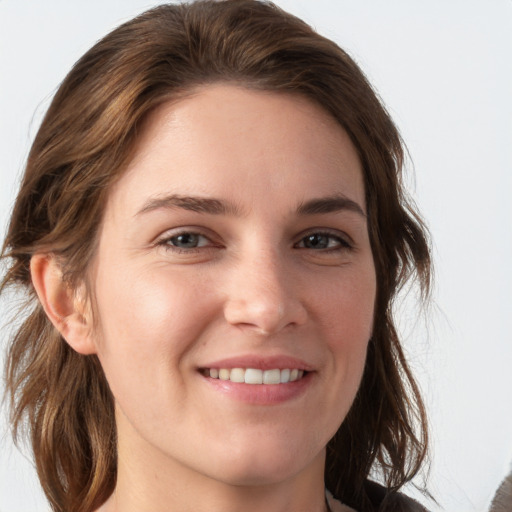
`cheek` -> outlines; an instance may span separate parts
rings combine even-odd
[[[139,342],[144,345],[159,341],[160,337],[174,336],[178,338],[189,328],[190,309],[193,304],[198,304],[200,296],[196,288],[182,282],[174,276],[172,280],[163,270],[153,269],[149,270],[135,271],[129,277],[124,274],[111,273],[107,276],[98,275],[97,298],[98,309],[100,313],[103,332],[106,338],[110,339],[119,337],[131,340],[136,335],[140,336]]]
[[[359,388],[365,364],[368,343],[372,335],[376,289],[376,282],[374,269],[372,263],[352,273],[347,272],[343,278],[336,281],[329,285],[325,293],[319,299],[322,312],[322,326],[332,359],[333,391],[337,397],[343,396],[345,404],[342,410],[346,413]]]
[[[199,288],[174,276],[170,278],[162,267],[149,270],[134,271],[129,279],[124,273],[109,272],[108,276],[98,272],[97,307],[99,314],[98,354],[112,387],[125,384],[127,374],[131,383],[147,380],[154,381],[160,375],[175,374],[175,383],[179,384],[179,370],[183,360],[207,321],[212,308],[208,301],[209,294],[201,293]]]
[[[327,284],[322,293],[317,294],[318,314],[324,327],[329,333],[328,339],[335,345],[357,346],[362,344],[366,345],[372,334],[376,293],[376,279],[373,264],[369,264],[361,269],[356,269],[352,272],[348,272],[339,279],[333,279]]]
[[[321,440],[326,443],[337,431],[347,415],[359,389],[364,369],[368,344],[372,332],[376,286],[372,264],[364,271],[338,273],[337,278],[324,281],[324,286],[311,295],[315,302],[314,314],[327,350],[324,372],[319,374],[323,384],[323,393],[319,412],[315,410],[315,427],[326,435]]]
[[[206,293],[198,286],[191,286],[190,281],[175,275],[171,276],[163,266],[132,271],[130,279],[122,272],[98,272],[97,303],[100,318],[98,333],[98,356],[118,406],[128,420],[146,433],[157,430],[159,425],[168,424],[170,413],[173,417],[186,415],[191,389],[187,384],[187,377],[190,373],[190,356],[199,342],[214,309],[212,294]],[[165,415],[162,411],[163,402],[168,404]]]

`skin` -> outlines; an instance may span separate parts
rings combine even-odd
[[[32,259],[33,279],[46,311],[74,349],[85,354],[97,353],[115,398],[119,446],[119,467],[116,491],[101,511],[198,511],[321,511],[325,509],[323,476],[326,444],[345,418],[360,383],[373,321],[376,279],[366,220],[362,171],[356,150],[340,125],[319,107],[299,96],[249,90],[232,85],[220,84],[199,89],[186,99],[162,106],[148,119],[129,168],[110,193],[91,271],[96,314],[94,320],[80,294],[65,292],[55,261],[42,255]],[[308,384],[296,395],[276,403],[253,404],[218,390],[198,371],[216,360],[241,356],[259,357],[288,356],[308,363]],[[160,200],[169,196],[214,198],[229,206],[219,213],[193,211]],[[336,196],[336,206],[319,213],[298,211],[306,202]]]

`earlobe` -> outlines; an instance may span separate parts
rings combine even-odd
[[[60,266],[55,257],[50,254],[36,254],[31,258],[30,267],[32,282],[41,303],[49,319],[70,346],[79,353],[86,355],[97,353],[92,334],[92,320],[91,315],[87,313],[88,309],[84,297],[80,297],[64,280]]]

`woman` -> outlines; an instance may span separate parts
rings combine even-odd
[[[390,306],[398,290],[414,273],[428,294],[430,259],[424,226],[406,199],[400,180],[403,152],[399,134],[358,67],[342,50],[297,19],[269,4],[246,0],[159,6],[115,30],[84,55],[61,85],[34,141],[2,254],[10,263],[1,289],[16,288],[26,291],[30,312],[11,341],[6,371],[15,433],[27,417],[38,475],[55,511],[208,510],[419,510],[419,506],[396,491],[419,472],[427,453],[426,417],[418,390],[406,362],[393,323]],[[384,488],[368,480],[370,474],[381,475]]]

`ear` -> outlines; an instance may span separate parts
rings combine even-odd
[[[86,355],[97,353],[92,334],[92,318],[85,294],[79,294],[64,281],[61,268],[55,257],[49,254],[36,254],[31,257],[30,267],[32,282],[41,303],[49,319],[67,342],[76,352]]]

